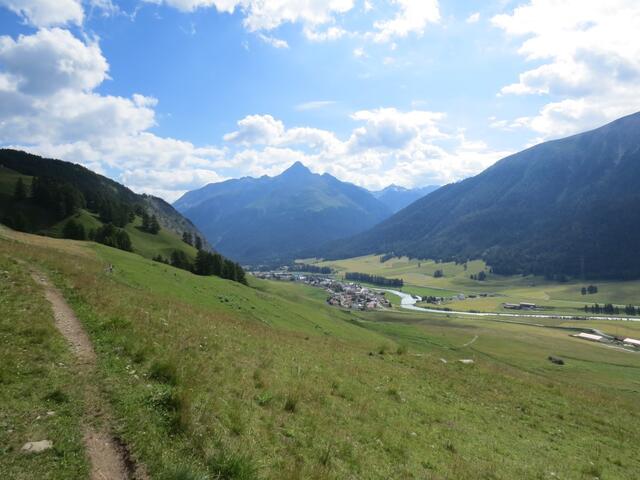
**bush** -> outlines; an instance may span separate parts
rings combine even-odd
[[[112,247],[127,251],[132,251],[132,244],[130,238],[126,232],[110,223],[105,225],[104,225],[96,230],[89,236],[97,242]]]
[[[76,222],[74,219],[70,219],[65,225],[63,231],[63,237],[65,238],[79,240],[87,240],[86,232],[84,226],[80,223]]]

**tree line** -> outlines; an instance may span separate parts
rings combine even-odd
[[[593,305],[585,305],[584,309],[585,313],[600,314],[614,314],[616,315],[621,313],[621,308],[610,303],[601,305],[596,303]],[[626,305],[622,310],[625,314],[631,316],[640,315],[640,308],[633,305]]]
[[[247,285],[246,273],[240,265],[228,259],[217,253],[208,252],[204,250],[199,250],[193,263],[183,250],[174,250],[169,258],[165,258],[161,255],[157,255],[153,260],[170,265],[185,270],[189,271],[197,275],[206,276],[217,276],[221,278],[235,281]]]
[[[345,275],[345,279],[355,281],[367,283],[380,286],[393,287],[399,288],[403,286],[403,279],[393,279],[380,276],[372,275],[364,273],[356,272],[347,272]]]
[[[332,273],[334,271],[330,267],[324,266],[321,267],[316,265],[304,264],[294,264],[288,267],[289,271],[296,272],[306,272],[310,273],[323,274],[327,275]]]

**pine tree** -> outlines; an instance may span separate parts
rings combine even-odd
[[[23,180],[20,176],[17,181],[15,186],[14,195],[14,199],[18,201],[23,200],[25,199],[27,195],[26,188],[24,184]]]
[[[185,231],[183,234],[182,238],[183,242],[189,245],[193,245],[192,236],[190,232]]]
[[[149,233],[156,235],[159,232],[161,228],[157,218],[155,215],[152,215],[149,224],[149,230],[148,228]]]
[[[147,212],[145,211],[143,211],[142,216],[142,229],[143,231],[148,232],[150,227],[150,218]]]
[[[194,245],[197,250],[201,250],[202,248],[202,239],[197,235],[194,236],[195,240]]]

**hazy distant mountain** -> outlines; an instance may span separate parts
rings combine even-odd
[[[394,185],[390,185],[382,190],[376,191],[372,191],[372,194],[383,203],[394,213],[395,213],[440,187],[438,186],[428,186],[420,188],[408,189],[404,187]]]
[[[215,249],[244,263],[264,263],[290,260],[297,252],[321,245],[328,241],[349,236],[369,228],[392,214],[391,210],[366,190],[349,183],[342,182],[328,174],[321,175],[313,173],[298,161],[279,176],[255,178],[248,177],[212,184],[186,194],[175,202],[174,206],[194,223],[206,236]]]
[[[321,253],[330,258],[347,257],[370,253],[394,252],[415,257],[451,259],[484,258],[492,264],[495,271],[505,273],[526,272],[624,278],[640,277],[640,138],[640,112],[592,131],[559,140],[544,143],[503,159],[477,176],[440,188],[366,232],[332,245]]]

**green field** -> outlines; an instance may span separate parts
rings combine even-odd
[[[86,462],[78,453],[76,413],[80,399],[71,372],[62,369],[53,377],[49,366],[67,362],[60,338],[53,332],[37,288],[24,273],[24,261],[49,273],[87,329],[99,357],[96,379],[111,405],[115,417],[114,430],[155,479],[389,479],[638,478],[640,356],[571,338],[562,330],[442,315],[411,314],[402,311],[348,312],[326,306],[324,291],[293,283],[250,280],[249,287],[212,277],[200,277],[129,253],[86,242],[74,242],[15,233],[0,227],[0,265],[10,281],[3,282],[2,309],[12,313],[2,331],[3,353],[18,345],[12,366],[2,370],[2,449],[0,469],[24,478],[86,478]],[[37,427],[37,433],[60,442],[61,450],[31,457],[20,456],[19,449]],[[32,422],[47,406],[44,396],[58,388],[67,400],[53,422]],[[640,335],[640,325],[618,322],[580,322],[581,326],[620,329]],[[37,354],[30,349],[33,328],[43,328]],[[566,366],[551,365],[546,356],[554,354],[566,359]],[[462,365],[459,359],[474,359],[474,365]],[[104,270],[107,263],[115,266],[112,275]],[[28,307],[38,316],[20,315]]]
[[[380,256],[372,255],[363,257],[335,261],[315,262],[318,266],[328,266],[334,269],[340,274],[347,271],[367,273],[392,278],[402,278],[405,283],[403,290],[414,295],[451,297],[455,294],[476,295],[483,293],[495,295],[491,296],[448,301],[444,306],[454,310],[488,312],[504,312],[503,303],[534,303],[546,312],[575,314],[582,313],[585,305],[612,303],[621,306],[632,304],[640,307],[640,281],[580,281],[572,280],[565,283],[552,282],[541,277],[529,276],[503,276],[491,274],[484,262],[478,260],[468,262],[466,269],[463,265],[451,263],[437,263],[433,261],[409,259],[405,257],[391,259],[384,263],[380,263]],[[581,295],[581,288],[591,284],[597,285],[599,293],[590,295]],[[470,275],[479,273],[484,270],[488,275],[485,281],[470,280]],[[444,277],[434,278],[433,273],[439,269],[443,271]],[[304,260],[308,263],[313,260]]]

